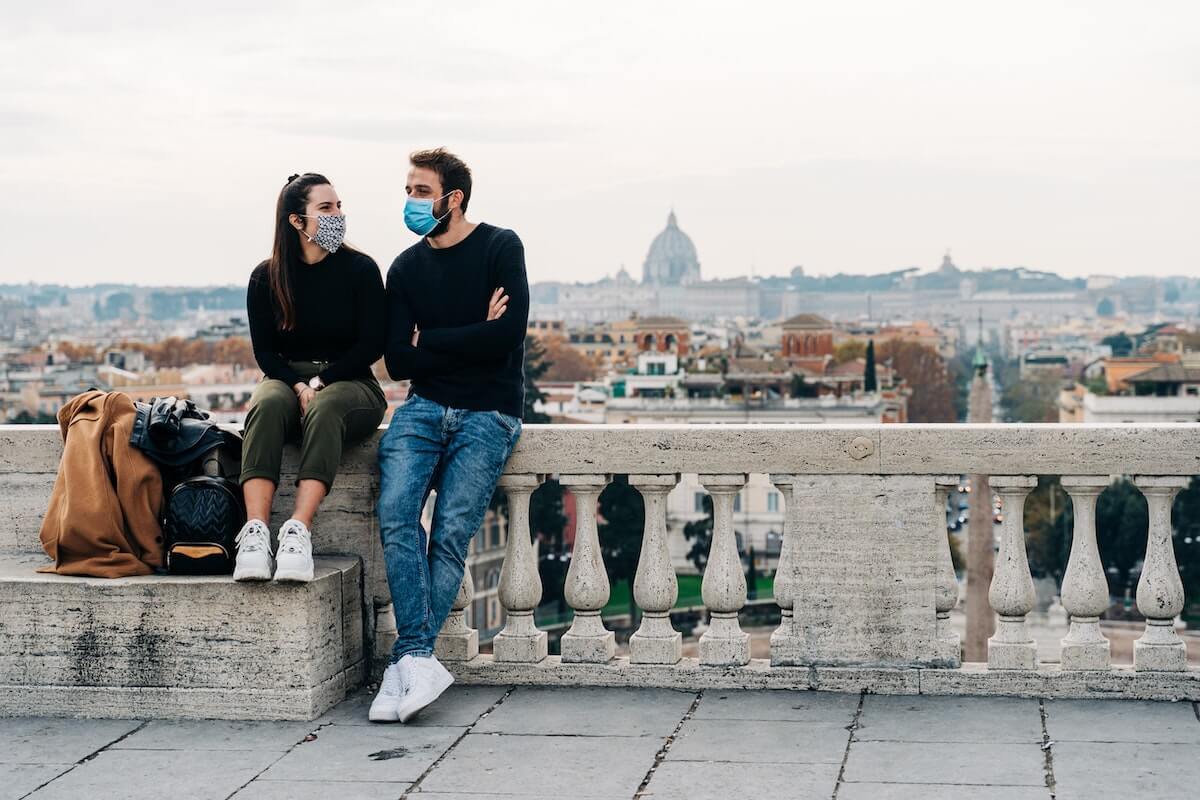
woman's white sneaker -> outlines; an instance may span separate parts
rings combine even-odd
[[[234,573],[234,581],[266,581],[271,580],[274,566],[271,550],[271,539],[269,529],[263,520],[251,519],[245,523],[236,538],[237,550]]]
[[[276,581],[287,582],[312,582],[314,575],[314,566],[312,556],[311,534],[304,522],[294,519],[289,519],[280,528],[276,555],[277,565],[274,576]]]

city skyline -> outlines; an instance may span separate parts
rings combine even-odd
[[[202,6],[131,2],[114,11],[86,5],[12,8],[0,40],[0,172],[14,197],[3,217],[0,282],[140,282],[169,272],[169,285],[240,285],[268,248],[273,200],[286,174],[311,168],[330,175],[347,206],[350,238],[385,267],[413,239],[400,219],[407,152],[444,143],[464,156],[477,173],[471,216],[518,230],[526,245],[531,280],[593,281],[624,267],[635,276],[671,208],[694,239],[705,278],[785,274],[797,264],[813,275],[878,273],[920,264],[932,270],[947,246],[964,269],[1021,266],[1065,275],[1193,275],[1200,260],[1200,238],[1192,221],[1200,175],[1200,56],[1193,40],[1200,9],[1181,2],[1131,10],[1120,4],[1011,4],[994,16],[951,3],[927,3],[918,12],[871,1],[815,10],[759,5],[737,15],[712,2],[633,5],[581,21],[576,10],[545,3],[504,10],[481,3],[423,12],[366,2],[329,11],[325,4],[265,3],[250,9],[222,0]]]

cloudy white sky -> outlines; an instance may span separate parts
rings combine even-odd
[[[706,277],[781,274],[800,264],[810,273],[871,272],[911,265],[935,266],[947,246],[961,267],[1023,265],[1071,274],[1200,274],[1200,2],[1021,1],[998,3],[930,2],[457,2],[453,3],[121,0],[110,2],[5,3],[0,43],[0,281],[240,283],[268,250],[274,198],[288,173],[311,170],[329,175],[344,201],[351,239],[384,265],[413,240],[400,221],[408,151],[443,144],[460,153],[476,172],[472,217],[516,229],[525,241],[531,279],[593,280],[625,265],[638,276],[648,246],[672,207],[697,246]]]

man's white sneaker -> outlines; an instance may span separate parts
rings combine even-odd
[[[236,538],[237,550],[234,573],[234,581],[266,581],[271,579],[274,566],[271,550],[270,530],[262,520],[252,519],[245,523]]]
[[[433,702],[454,682],[454,678],[433,655],[426,657],[413,657],[408,667],[410,684],[408,691],[404,693],[398,708],[398,715],[400,722],[407,722],[424,708]]]
[[[385,670],[379,691],[370,707],[368,717],[371,722],[377,722],[386,723],[399,721],[399,706],[406,690],[410,673],[407,669],[411,657],[407,657],[399,662],[391,664]]]
[[[289,519],[280,528],[276,555],[277,565],[274,580],[284,582],[312,582],[314,575],[314,566],[312,556],[311,534],[304,523],[295,519]]]

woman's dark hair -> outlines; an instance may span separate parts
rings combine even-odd
[[[276,306],[277,322],[281,330],[294,330],[296,322],[295,305],[292,286],[292,275],[300,261],[300,233],[291,224],[289,218],[292,214],[304,216],[307,207],[310,191],[313,186],[331,184],[325,176],[315,173],[290,175],[279,195],[276,209],[273,245],[268,264],[268,281]],[[340,249],[353,253],[358,252],[344,243]]]

